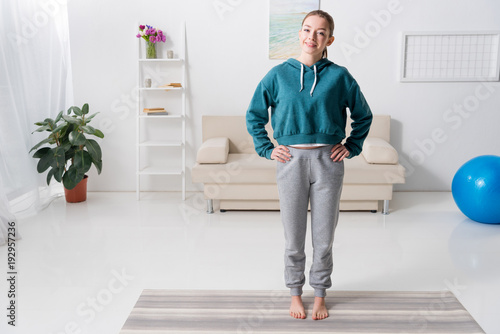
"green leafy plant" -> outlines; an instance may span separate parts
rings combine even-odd
[[[36,150],[33,157],[39,159],[37,166],[37,172],[42,173],[48,170],[47,179],[47,184],[50,184],[52,177],[58,182],[62,182],[66,189],[72,189],[82,180],[93,164],[100,175],[102,168],[102,151],[96,140],[87,138],[88,134],[101,138],[105,135],[99,130],[87,124],[98,114],[96,113],[88,116],[89,110],[88,104],[84,104],[82,108],[74,106],[70,107],[67,112],[61,111],[54,120],[50,118],[45,119],[44,121],[35,123],[39,128],[32,132],[49,132],[49,136],[37,144],[29,152]]]

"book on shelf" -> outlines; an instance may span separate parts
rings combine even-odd
[[[169,113],[163,108],[145,108],[144,107],[143,112],[148,114],[149,115],[166,115]]]
[[[164,84],[166,85],[159,86],[159,88],[181,88],[182,86],[182,84],[180,83],[170,83],[168,84]]]

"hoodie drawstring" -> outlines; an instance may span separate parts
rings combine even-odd
[[[315,77],[314,82],[312,88],[310,92],[311,98],[313,95],[313,94],[317,81],[317,69],[315,64],[314,66],[314,71]]]
[[[304,66],[305,65],[301,64],[301,73],[300,80],[301,88],[299,92],[301,92],[303,90],[303,86],[304,70]]]
[[[304,87],[303,82],[304,84],[304,66],[305,65],[301,64],[301,72],[300,79],[301,89],[298,91],[300,92],[302,91]],[[314,77],[315,75],[314,82],[312,88],[310,92],[310,95],[313,96],[313,93],[316,86],[317,80],[317,68],[315,64],[314,67]]]

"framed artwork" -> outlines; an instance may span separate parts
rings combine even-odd
[[[285,59],[298,57],[301,51],[299,43],[298,33],[301,28],[301,24],[303,19],[308,12],[319,9],[319,0],[269,0],[270,9],[269,14],[269,59]]]

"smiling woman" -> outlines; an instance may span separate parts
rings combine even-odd
[[[301,54],[297,59],[306,65],[311,66],[319,59],[327,57],[327,46],[329,46],[333,43],[334,39],[333,35],[334,25],[333,19],[329,16],[322,15],[323,11],[311,11],[304,19],[302,28],[299,34],[300,45],[302,50]]]
[[[278,188],[281,216],[285,234],[285,283],[292,297],[290,315],[295,318],[306,319],[306,313],[301,298],[305,277],[305,266],[306,256],[304,249],[308,211],[310,206],[313,253],[313,262],[309,276],[309,283],[314,289],[315,298],[311,319],[322,320],[329,316],[325,304],[326,290],[332,286],[331,277],[333,266],[333,245],[334,233],[338,220],[339,205],[344,176],[344,159],[350,159],[360,154],[372,122],[372,113],[356,81],[346,69],[326,59],[326,49],[333,41],[333,19],[326,11],[314,10],[306,15],[301,25],[299,36],[300,55],[272,68],[258,85],[248,108],[246,118],[247,129],[253,139],[256,152],[262,157],[276,161],[276,181]],[[346,140],[347,107],[352,121],[352,130]],[[271,141],[266,126],[270,120],[273,130],[273,136],[278,145]]]

